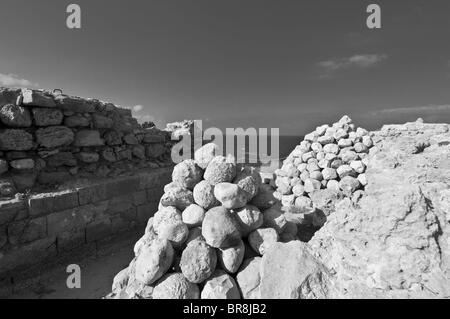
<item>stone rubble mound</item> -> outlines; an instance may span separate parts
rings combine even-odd
[[[366,130],[355,126],[349,116],[343,116],[339,121],[331,125],[323,125],[316,128],[316,130],[306,135],[304,139],[284,161],[282,167],[275,172],[276,176],[275,184],[277,189],[274,196],[281,201],[283,208],[291,218],[296,220],[301,219],[300,224],[319,228],[325,223],[326,218],[334,207],[326,207],[345,196],[356,202],[363,196],[365,186],[367,185],[366,168],[368,164],[368,154],[373,145],[372,135]]]
[[[368,182],[364,195],[357,204],[347,197],[336,203],[334,211],[325,224],[307,244],[295,241],[286,244],[277,243],[264,255],[259,267],[259,274],[251,274],[260,278],[259,290],[262,298],[326,298],[330,299],[355,298],[387,299],[396,298],[450,298],[450,124],[426,124],[420,120],[402,125],[386,125],[378,132],[373,133],[374,146],[370,151],[367,172]]]
[[[257,169],[238,164],[233,157],[218,156],[218,147],[212,143],[204,146],[195,152],[194,160],[186,160],[173,167],[172,182],[165,187],[165,192],[160,201],[159,209],[149,221],[144,235],[136,244],[134,249],[135,257],[128,267],[120,272],[115,278],[111,294],[106,298],[135,299],[142,298],[163,299],[224,299],[259,298],[259,276],[253,271],[258,268],[262,255],[278,242],[287,242],[297,239],[297,226],[285,219],[277,201],[273,196],[273,189],[269,184],[264,184]]]

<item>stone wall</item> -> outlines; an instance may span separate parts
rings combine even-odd
[[[170,159],[170,150],[173,144],[170,131],[161,131],[150,125],[140,126],[132,116],[130,111],[102,101],[69,96],[46,91],[0,88],[0,279],[27,267],[76,249],[80,249],[136,227],[144,227],[146,222],[157,210],[159,199],[163,193],[163,187],[170,180],[172,163]]]
[[[170,157],[170,132],[158,130],[154,127],[142,128],[132,116],[131,110],[118,107],[113,104],[93,99],[86,99],[43,91],[23,89],[0,89],[0,197],[11,197],[16,194],[62,184],[74,178],[93,178],[118,175],[133,168],[158,167]]]

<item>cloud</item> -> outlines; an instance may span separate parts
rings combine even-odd
[[[418,106],[408,107],[402,107],[386,109],[366,113],[365,118],[382,123],[402,123],[410,121],[414,121],[418,118],[422,118],[425,122],[432,123],[446,123],[450,121],[450,105],[433,105]]]
[[[448,112],[450,112],[450,105],[429,105],[425,106],[405,107],[398,108],[386,109],[385,109],[373,112],[373,115],[380,115],[401,114],[422,113]]]
[[[328,78],[332,77],[335,73],[341,70],[352,69],[365,69],[373,67],[386,60],[388,56],[385,54],[362,54],[358,55],[354,55],[349,57],[331,60],[327,60],[323,61],[317,63],[317,67],[319,68],[320,78]]]
[[[39,85],[28,80],[24,79],[22,79],[18,76],[14,74],[4,74],[0,73],[0,86],[9,87],[29,87],[27,88],[35,87],[39,87]]]
[[[133,111],[137,113],[142,111],[144,108],[142,105],[135,105],[132,109]]]

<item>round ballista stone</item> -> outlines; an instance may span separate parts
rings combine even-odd
[[[238,222],[236,220],[235,216],[224,207],[220,206],[221,207],[214,207],[206,213],[202,226],[202,234],[208,244],[213,247],[218,248],[228,248],[237,245],[241,239],[241,235]]]

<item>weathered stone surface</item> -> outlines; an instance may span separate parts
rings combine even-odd
[[[87,163],[94,163],[98,162],[100,157],[98,153],[92,152],[81,152],[77,154],[78,159],[82,162]]]
[[[98,131],[92,130],[81,130],[76,133],[75,138],[74,145],[77,146],[82,147],[99,146],[103,146],[104,144],[104,140],[100,138],[100,134]]]
[[[154,240],[150,246],[146,247],[137,258],[136,263],[136,278],[143,283],[147,285],[151,285],[157,280],[162,277],[169,268],[172,263],[173,259],[174,253],[173,249],[169,241],[165,240]]]
[[[0,108],[0,118],[1,122],[7,126],[12,127],[27,127],[31,126],[32,122],[31,117],[29,110],[23,107],[12,104],[6,104]]]
[[[171,223],[182,222],[182,217],[180,211],[174,207],[170,206],[168,207],[164,207],[157,211],[154,215],[153,219],[152,226],[156,233],[160,232],[159,231],[159,227],[164,224],[167,223]]]
[[[114,123],[112,119],[108,117],[97,114],[94,114],[92,117],[93,123],[95,128],[100,129],[108,129],[112,128]]]
[[[119,132],[112,130],[108,130],[103,136],[104,139],[107,145],[112,146],[121,145],[122,143],[122,139],[120,134],[119,133]]]
[[[174,247],[180,247],[186,240],[188,236],[189,232],[188,227],[181,221],[168,219],[159,225],[156,231],[159,238],[169,240]]]
[[[253,231],[259,228],[263,225],[264,221],[264,217],[260,210],[255,206],[251,205],[247,205],[242,208],[236,211],[235,210],[236,219],[240,226],[240,230],[243,237],[245,237]]]
[[[202,180],[203,176],[203,172],[201,168],[196,164],[194,160],[185,160],[174,167],[172,175],[172,181],[177,184],[184,188],[188,189],[193,190],[196,185]]]
[[[326,270],[320,264],[311,254],[308,249],[307,245],[299,241],[293,241],[285,244],[281,243],[276,243],[269,248],[262,258],[260,269],[260,285],[259,287],[261,298],[266,299],[307,299],[326,298],[329,294],[329,290]]]
[[[19,160],[15,160],[10,162],[10,166],[14,169],[19,170],[30,170],[34,168],[35,164],[34,160],[32,159],[21,159]]]
[[[63,116],[62,112],[58,109],[44,108],[33,108],[32,111],[34,121],[35,125],[40,126],[52,126],[59,125],[61,124],[63,120]]]
[[[134,134],[130,133],[131,134],[126,134],[123,138],[124,142],[129,145],[136,145],[140,143]]]
[[[281,205],[274,205],[274,206],[264,211],[263,215],[264,223],[263,223],[266,228],[270,228],[276,230],[278,234],[281,234],[284,230],[287,224],[287,221],[281,209]]]
[[[204,175],[204,179],[212,185],[216,185],[220,183],[232,182],[236,175],[236,166],[235,159],[230,157],[226,158],[222,156],[218,156],[211,160],[211,161],[208,165],[205,171]]]
[[[449,152],[448,144],[439,144],[439,141],[450,141],[448,125],[410,123],[403,125],[393,125],[384,127],[375,137],[377,150],[370,155],[365,193],[356,206],[347,198],[338,204],[334,213],[330,215],[326,224],[311,241],[312,250],[332,274],[331,280],[336,290],[332,296],[336,298],[450,298],[450,292],[448,274],[450,257],[448,239],[450,231],[448,222],[449,200],[448,202],[450,168],[448,160]],[[419,138],[429,144],[425,151],[417,153],[416,143]]]
[[[63,171],[47,172],[44,171],[39,174],[38,179],[39,183],[48,185],[52,185],[59,184],[70,179],[70,175],[67,171]]]
[[[205,210],[201,207],[199,205],[193,204],[189,206],[182,212],[182,217],[183,223],[184,223],[190,228],[201,226],[205,215]]]
[[[251,233],[248,238],[249,243],[253,250],[259,254],[264,255],[267,250],[279,240],[278,234],[276,230],[271,228],[260,228]]]
[[[272,186],[266,184],[262,184],[259,188],[258,193],[251,201],[250,203],[255,206],[256,206],[260,209],[267,209],[273,206],[276,202],[277,201],[273,194],[274,190]]]
[[[29,133],[23,130],[13,129],[7,129],[0,132],[0,150],[5,151],[24,151],[32,149],[33,145],[33,136]]]
[[[199,289],[197,285],[188,281],[181,273],[174,273],[164,276],[155,286],[153,292],[153,299],[199,299],[200,295]]]
[[[22,103],[24,105],[36,106],[41,107],[54,107],[56,106],[55,102],[53,98],[50,94],[40,91],[27,89],[23,89],[25,90],[22,90],[22,98],[23,96]]]
[[[0,159],[0,175],[4,174],[5,173],[9,170],[8,162],[2,159]]]
[[[133,156],[139,159],[145,159],[146,157],[146,151],[144,146],[142,145],[137,145],[133,147],[132,152]]]
[[[260,283],[261,279],[260,272],[261,257],[253,257],[255,258],[246,259],[243,263],[236,277],[236,280],[239,286],[243,299],[261,299],[260,288]]]
[[[165,153],[165,148],[163,144],[151,144],[146,146],[146,156],[150,158],[157,158],[161,156]]]
[[[214,186],[214,194],[217,199],[225,208],[230,209],[238,209],[246,205],[247,201],[247,195],[238,185],[230,183],[220,183]]]
[[[10,178],[4,178],[0,179],[0,196],[5,197],[9,197],[14,194],[17,190],[16,191],[16,186],[14,185],[14,181]],[[0,225],[4,223],[4,221],[10,219],[7,217],[11,215],[9,213],[15,213],[15,211],[13,210],[8,209],[9,212],[7,213],[4,210],[3,215],[4,216],[0,215]]]
[[[241,265],[244,258],[245,250],[245,246],[243,241],[241,240],[238,245],[231,247],[223,249],[218,249],[217,252],[218,253],[217,257],[222,269],[229,273],[236,273]]]
[[[216,267],[217,261],[217,257],[215,249],[211,247],[204,242],[199,240],[195,240],[190,242],[184,250],[182,254],[180,266],[183,274],[189,282],[196,283],[202,283],[212,275]]]
[[[74,141],[74,134],[72,130],[66,127],[62,126],[53,126],[51,127],[41,128],[36,131],[36,139],[38,144],[43,147],[49,148],[53,148],[62,146],[69,145]]]
[[[218,146],[214,143],[210,143],[205,145],[199,149],[194,153],[194,157],[195,161],[200,168],[205,169],[207,168],[209,164],[216,155],[218,155],[219,151]]]
[[[246,194],[247,202],[254,198],[257,194],[260,187],[262,183],[262,180],[260,175],[256,168],[247,166],[246,165],[243,169],[238,172],[233,182],[233,183],[238,185]]]
[[[232,277],[221,270],[217,270],[210,279],[206,281],[201,294],[201,299],[240,299],[239,289],[235,281]]]
[[[75,115],[67,117],[64,120],[64,125],[70,127],[88,127],[90,124],[90,119],[86,117],[79,115]]]
[[[192,191],[179,187],[169,189],[162,197],[161,200],[161,204],[164,206],[173,206],[177,207],[180,211],[184,211],[187,207],[194,203],[194,199]]]
[[[77,165],[77,161],[73,154],[69,152],[61,152],[47,158],[46,161],[48,166],[54,167],[67,166],[75,166]]]
[[[208,210],[216,206],[220,206],[220,202],[215,198],[214,193],[214,189],[215,187],[206,181],[203,180],[198,183],[194,188],[193,192],[193,196],[196,204],[197,204],[206,210]]]
[[[239,225],[232,213],[230,213],[226,208],[219,206],[221,207],[215,207],[211,209],[206,213],[202,226],[202,234],[208,244],[213,247],[218,248],[226,248],[234,246],[241,240],[241,235],[239,229]]]

